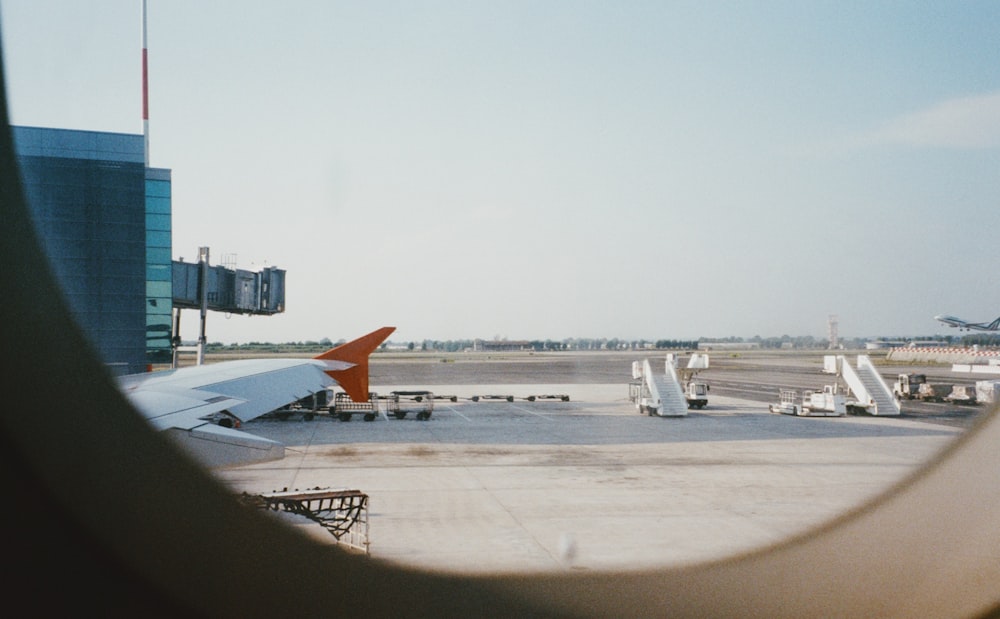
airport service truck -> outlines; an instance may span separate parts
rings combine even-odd
[[[925,374],[909,373],[911,374],[899,374],[893,388],[893,393],[896,398],[909,400],[918,399],[925,401],[943,402],[949,393],[953,390],[953,386],[949,384],[928,383]]]
[[[701,409],[708,404],[708,398],[709,384],[702,382],[689,381],[685,387],[685,397],[688,408]]]
[[[911,400],[917,397],[919,393],[920,386],[926,383],[926,376],[923,374],[912,374],[899,374],[896,382],[893,387],[893,394],[898,399],[904,399]]]

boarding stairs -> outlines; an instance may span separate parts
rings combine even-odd
[[[642,368],[642,375],[645,389],[648,393],[648,398],[643,399],[648,412],[662,417],[673,416],[686,416],[688,409],[687,402],[674,364],[667,362],[665,373],[653,372],[649,359],[645,359]]]
[[[882,378],[867,355],[857,355],[857,369],[854,369],[844,356],[839,357],[841,374],[860,406],[866,409],[869,414],[883,416],[900,414],[900,407],[891,390]]]

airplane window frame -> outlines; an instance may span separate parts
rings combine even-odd
[[[875,499],[818,528],[764,549],[698,564],[637,571],[552,572],[493,575],[445,574],[394,565],[317,544],[263,514],[245,508],[210,475],[151,430],[121,395],[71,320],[33,231],[20,186],[9,126],[4,82],[0,79],[3,242],[5,304],[2,309],[9,362],[3,378],[9,401],[0,426],[0,477],[8,490],[4,540],[17,569],[3,585],[12,599],[32,599],[43,609],[78,612],[82,609],[140,611],[150,616],[304,614],[357,610],[372,615],[494,616],[749,615],[798,617],[833,614],[859,616],[966,616],[1000,612],[1000,544],[999,423],[995,409],[928,464]]]

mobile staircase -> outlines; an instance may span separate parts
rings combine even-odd
[[[667,370],[663,373],[653,372],[650,362],[647,358],[640,366],[638,361],[633,363],[633,378],[637,379],[633,393],[633,398],[639,412],[663,417],[674,416],[687,416],[688,405],[674,364],[669,359],[665,364]]]
[[[885,416],[900,416],[900,407],[891,390],[879,374],[867,355],[857,355],[857,369],[853,368],[844,356],[838,357],[841,375],[858,402],[848,406],[849,411],[853,408],[855,412],[862,411],[872,415]]]

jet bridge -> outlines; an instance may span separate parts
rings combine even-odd
[[[900,416],[900,407],[893,395],[892,391],[882,378],[867,355],[857,355],[857,368],[852,367],[846,356],[836,356],[836,363],[838,373],[844,380],[857,401],[853,406],[855,410],[860,409],[872,415],[885,416]]]
[[[209,266],[209,247],[199,247],[199,262],[191,264],[180,261],[171,261],[171,278],[173,323],[171,338],[173,352],[172,367],[178,368],[178,353],[192,351],[197,353],[197,365],[203,364],[205,348],[207,344],[206,329],[207,311],[215,311],[230,314],[261,315],[268,316],[284,312],[285,304],[285,270],[265,266],[259,273],[222,266]],[[181,312],[184,308],[200,310],[200,334],[196,348],[181,346],[180,329]]]

